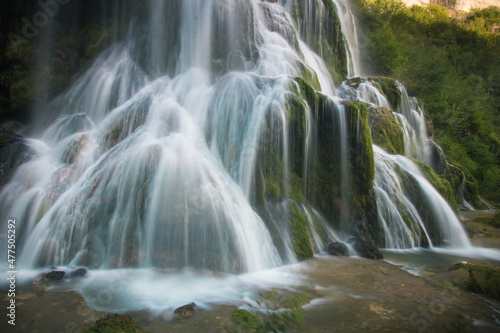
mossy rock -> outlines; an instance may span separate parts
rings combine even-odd
[[[187,304],[176,309],[175,308],[174,314],[182,318],[188,318],[192,317],[195,310],[196,304],[193,302],[189,304]]]
[[[430,240],[434,246],[442,245],[444,240],[439,226],[440,222],[436,219],[440,219],[433,212],[432,204],[419,184],[414,175],[406,172],[399,167],[395,168],[402,185],[405,196],[409,199],[417,211],[424,225]],[[451,197],[451,201],[450,205],[456,212],[457,205],[453,203],[454,198],[450,187],[447,181],[443,178],[435,174],[434,170],[429,166],[414,160],[414,163],[420,167],[424,176],[437,191],[441,188],[444,194],[439,193],[446,199]],[[412,221],[410,225],[418,226],[415,232],[420,232],[420,237],[419,242],[420,246],[429,246],[428,240],[416,221]],[[408,224],[405,215],[402,214],[403,219]]]
[[[461,205],[464,199],[476,209],[487,209],[480,196],[476,179],[471,175],[469,171],[461,166],[447,162],[444,174],[444,176],[448,181],[452,187],[456,202]]]
[[[297,1],[293,4],[292,11],[292,15],[297,25],[301,39],[316,53],[323,59],[335,83],[338,84],[346,77],[348,72],[347,65],[347,56],[344,39],[341,29],[341,25],[334,6],[332,2],[328,0],[320,1]],[[312,24],[313,31],[309,30],[311,22],[310,23],[309,13],[315,13],[317,18]]]
[[[218,37],[213,39],[211,47],[213,60],[214,64],[220,64],[213,67],[215,72],[225,72],[233,70],[245,70],[245,62],[256,62],[259,56],[259,52],[257,46],[260,41],[255,32],[254,22],[255,18],[254,8],[252,4],[244,0],[234,0],[234,5],[227,6],[218,2],[214,3],[212,23],[212,27],[213,35]]]
[[[475,293],[479,293],[500,301],[500,270],[498,267],[465,263],[458,263],[449,270],[466,269],[468,273],[468,276],[460,281],[459,285],[468,290]]]
[[[288,290],[284,290],[272,289],[272,290],[258,293],[261,299],[261,304],[265,303],[266,307],[273,310],[286,309],[293,309],[301,307],[308,304],[312,300],[312,296],[304,292],[300,293]]]
[[[368,109],[369,115],[369,120],[373,142],[391,154],[395,154],[404,155],[405,151],[404,138],[403,132],[400,125],[395,116],[389,109],[385,108],[372,106]]]
[[[401,103],[401,99],[402,95],[401,91],[399,90],[397,81],[391,78],[385,77],[371,77],[367,79],[372,82],[377,83],[380,89],[379,89],[385,96],[391,105],[394,111],[398,109]]]
[[[374,195],[372,190],[375,173],[371,131],[369,125],[367,104],[359,102],[339,102],[315,91],[313,87],[302,78],[293,78],[289,84],[290,92],[286,97],[288,141],[286,146],[282,141],[283,135],[268,114],[267,125],[262,134],[257,167],[256,184],[264,184],[265,190],[259,185],[255,202],[259,202],[261,206],[268,200],[282,200],[289,199],[313,207],[335,227],[340,227],[344,230],[352,232],[362,229],[376,234],[376,213]],[[294,236],[295,242],[294,246],[297,257],[302,259],[311,256],[309,240],[306,247],[299,237]],[[284,177],[284,147],[288,147],[288,174]],[[304,222],[304,231],[311,229]],[[294,218],[300,218],[298,209]],[[349,189],[343,194],[343,188]],[[317,233],[323,236],[324,231]]]
[[[293,249],[296,255],[297,259],[302,260],[308,259],[314,255],[310,242],[310,237],[307,225],[307,217],[301,210],[293,201],[290,205],[290,211],[289,222],[291,233]]]
[[[458,206],[454,194],[453,190],[450,184],[446,178],[442,176],[437,175],[433,169],[428,165],[418,161],[414,159],[414,161],[419,167],[419,168],[426,178],[433,186],[447,201],[456,213],[458,213]]]
[[[290,84],[290,91],[296,95],[296,98],[290,97],[288,101],[291,106],[304,107],[304,100],[310,108],[314,107],[318,102],[319,95],[308,81],[301,77],[294,77]]]
[[[256,331],[261,331],[261,324],[257,317],[255,315],[248,311],[240,309],[239,309],[235,311],[234,311],[231,317],[234,323],[242,327],[246,330],[249,331],[249,330]]]
[[[143,125],[147,118],[149,111],[150,100],[144,100],[136,103],[117,117],[114,121],[108,128],[106,133],[104,136],[104,141],[108,148],[112,148],[127,137],[141,126]]]
[[[135,324],[131,317],[127,316],[121,316],[117,314],[109,315],[99,320],[91,327],[81,332],[84,333],[141,333],[146,332],[140,327],[135,325]]]
[[[300,69],[300,78],[304,80],[306,82],[314,89],[318,91],[320,90],[321,86],[316,72],[303,64],[302,62],[298,62],[297,66],[298,65]]]

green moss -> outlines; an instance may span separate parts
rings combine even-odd
[[[426,178],[433,186],[447,201],[454,210],[454,211],[458,213],[458,206],[450,184],[447,179],[442,176],[437,175],[433,169],[429,166],[416,160],[413,161],[419,166],[419,168],[422,172]]]
[[[261,139],[263,148],[259,156],[262,166],[265,188],[265,199],[278,199],[287,198],[314,206],[334,227],[342,223],[353,230],[366,229],[369,234],[374,226],[374,201],[372,189],[375,172],[371,132],[368,120],[368,111],[365,103],[347,102],[341,105],[317,92],[303,78],[294,78],[290,84],[291,94],[287,95],[288,151],[290,165],[287,167],[286,187],[283,183],[283,146],[279,141],[283,134],[274,132],[278,126],[271,126],[272,122],[268,119],[268,125]],[[296,205],[292,204],[290,222],[294,250],[299,260],[312,256],[310,237],[314,229],[324,239],[326,234],[317,220],[312,229],[303,213]],[[304,161],[308,122],[310,120],[312,133],[308,154],[308,160]],[[341,193],[341,188],[346,176],[348,193]],[[346,162],[348,174],[343,175],[341,161]],[[303,171],[308,172],[306,185]],[[345,131],[340,131],[340,126],[346,126]],[[341,137],[341,133],[346,133],[346,138]]]
[[[444,177],[448,180],[453,190],[457,203],[461,203],[463,198],[476,209],[487,209],[478,193],[478,185],[476,180],[470,173],[467,169],[461,166],[448,162],[444,173]],[[465,176],[465,182],[463,181]]]
[[[397,81],[391,78],[385,77],[372,77],[367,80],[374,82],[378,84],[382,93],[384,94],[395,111],[399,108],[401,101],[401,92],[398,88]]]
[[[266,177],[265,182],[265,194],[266,198],[276,199],[280,199],[282,197],[281,186],[281,182],[280,182],[272,177]]]
[[[400,124],[392,112],[389,109],[372,107],[369,110],[369,116],[372,138],[373,142],[391,154],[395,154],[404,155],[405,151],[404,140],[404,136]]]
[[[373,181],[375,177],[375,165],[372,138],[370,127],[368,123],[368,111],[366,103],[356,103],[350,102],[345,104],[348,111],[348,128],[350,147],[349,156],[353,173],[353,180],[357,194],[361,196],[365,196],[369,194],[373,186]]]
[[[316,73],[312,70],[304,65],[303,63],[299,62],[298,65],[300,68],[300,78],[302,79],[313,88],[316,90],[320,90],[320,84]]]
[[[264,130],[260,139],[258,160],[261,166],[262,173],[264,180],[264,198],[267,199],[279,200],[284,196],[283,189],[283,182],[284,178],[283,169],[283,155],[282,130],[281,126],[276,126],[281,120],[273,118],[273,115],[268,114],[266,118],[266,127]]]
[[[460,282],[461,286],[468,290],[476,293],[480,293],[495,299],[500,300],[500,269],[491,266],[470,264],[457,264],[451,269],[465,268],[468,272],[468,276]]]
[[[445,282],[439,281],[438,281],[434,283],[435,285],[446,289],[453,290],[459,290],[459,288],[451,284]]]
[[[304,312],[302,305],[308,304],[312,297],[304,293],[298,294],[287,292],[281,292],[275,289],[268,292],[264,292],[259,294],[262,300],[256,302],[260,305],[263,304],[272,311],[269,311],[261,317],[262,329],[263,332],[286,332],[290,331],[290,328],[304,322]]]
[[[119,125],[115,125],[111,130],[106,136],[105,140],[108,144],[109,147],[112,147],[116,145],[120,140],[119,141],[122,131],[123,127]]]
[[[240,309],[239,309],[234,312],[233,311],[232,318],[233,322],[238,325],[243,327],[247,331],[251,329],[254,330],[258,330],[261,326],[261,325],[258,319],[255,315],[248,311]]]
[[[322,16],[317,19],[314,23],[314,34],[306,30],[311,27],[309,19],[309,14],[306,10],[306,5],[304,1],[295,1],[292,8],[292,15],[296,21],[301,38],[307,43],[309,47],[323,59],[335,83],[338,84],[347,76],[347,56],[340,24],[335,8],[330,0],[322,0],[322,4],[316,1],[308,3],[308,11],[322,13]]]
[[[475,221],[480,223],[489,225],[495,228],[499,228],[500,230],[500,213],[496,213],[493,217],[483,218],[479,218],[475,219]]]
[[[298,88],[298,91],[294,85],[291,86],[291,91],[302,97],[308,104],[311,107],[315,105],[316,105],[318,99],[317,96],[316,92],[309,83],[304,80],[304,79],[299,77],[295,77],[293,83],[294,81]],[[295,105],[298,106],[298,104]]]
[[[314,231],[320,238],[324,245],[328,240],[328,236],[325,230],[321,224],[317,216],[313,213],[311,213],[312,218],[312,222],[314,230]],[[318,249],[318,251],[320,250],[322,249]]]
[[[358,138],[364,145],[358,150],[361,150],[367,163],[366,164],[366,174],[365,179],[368,181],[370,190],[372,187],[373,181],[375,178],[375,164],[372,139],[370,127],[368,123],[368,115],[367,108],[366,104],[360,104],[360,114],[357,116],[360,117],[360,121],[358,123],[358,132],[363,136]]]
[[[289,172],[289,178],[288,183],[289,185],[287,189],[288,189],[287,197],[292,199],[298,202],[302,202],[304,201],[303,188],[303,184],[302,179],[295,174],[296,173],[291,172],[290,174]]]
[[[104,318],[97,321],[96,322],[93,327],[87,329],[81,332],[83,333],[140,333],[145,331],[142,328],[135,325],[132,319],[128,316],[121,316],[117,314],[109,315]]]
[[[500,55],[499,30],[492,27],[498,26],[500,10],[494,7],[465,14],[449,16],[436,9],[435,5],[406,7],[402,3],[389,0],[366,1],[362,0],[355,0],[351,3],[357,8],[361,24],[365,33],[360,44],[363,48],[361,52],[369,54],[367,68],[371,68],[374,73],[382,73],[403,82],[409,94],[418,97],[425,107],[426,114],[434,125],[434,140],[442,147],[448,161],[461,165],[468,170],[477,181],[479,191],[482,196],[494,202],[500,202],[500,166],[498,157],[500,132],[498,107],[500,99],[499,77]]]
[[[305,293],[295,293],[288,291],[281,291],[277,289],[272,289],[272,290],[264,292],[259,293],[260,298],[263,300],[258,302],[260,303],[264,302],[268,308],[275,310],[280,309],[292,309],[297,308],[303,306],[307,304],[311,301],[312,297]]]
[[[403,210],[399,210],[400,215],[405,223],[409,230],[412,230],[413,228],[413,224],[411,219],[407,213]]]
[[[256,179],[255,182],[255,203],[257,207],[261,207],[264,205],[265,201],[265,194],[266,186],[263,172],[261,164],[261,160],[257,159],[256,164],[256,169],[255,174]]]
[[[290,205],[290,213],[289,222],[291,233],[293,249],[296,255],[299,260],[304,260],[313,256],[313,251],[311,247],[309,234],[307,226],[307,218],[305,215],[296,204],[292,202]]]
[[[47,200],[44,200],[37,212],[35,220],[37,222],[41,220],[50,207],[51,203]]]

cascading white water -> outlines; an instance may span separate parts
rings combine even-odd
[[[243,4],[236,0],[214,1],[189,0],[176,3],[180,8],[161,0],[154,0],[151,5],[149,26],[146,30],[150,36],[143,54],[137,54],[137,32],[132,28],[124,42],[118,42],[103,53],[69,90],[56,99],[52,105],[57,111],[47,119],[50,123],[32,143],[39,156],[21,167],[2,193],[2,214],[20,217],[22,234],[18,241],[23,250],[20,262],[26,266],[82,264],[94,267],[178,267],[193,266],[231,272],[254,271],[283,264],[262,220],[251,206],[253,183],[259,138],[269,115],[282,130],[283,158],[283,183],[286,188],[289,163],[287,143],[285,97],[289,92],[289,76],[298,75],[303,65],[315,71],[321,85],[327,94],[333,94],[332,81],[322,60],[299,41],[294,50],[280,34],[269,30],[256,1]],[[214,81],[212,21],[222,21],[221,33],[230,52],[223,73]],[[167,10],[175,9],[180,16],[178,38],[172,38],[169,31],[157,28],[167,26],[162,15]],[[244,43],[238,33],[243,10],[255,35],[254,40]],[[176,39],[176,61],[166,60],[165,40]],[[257,61],[245,57],[243,44],[254,48],[260,55]],[[281,11],[279,4],[266,4],[274,14]],[[281,30],[293,31],[293,27],[286,19]]]
[[[347,83],[343,83],[338,89],[337,95],[342,98],[362,101],[376,106],[391,109],[393,113],[400,125],[403,135],[405,148],[404,152],[405,156],[416,159],[424,163],[431,165],[431,148],[432,144],[427,132],[426,122],[424,113],[416,98],[409,96],[404,86],[398,82],[396,87],[400,92],[401,96],[397,107],[393,106],[381,90],[379,84],[369,79],[360,82],[355,89]]]
[[[435,233],[442,236],[442,244],[448,247],[459,248],[470,247],[470,243],[458,219],[446,201],[433,187],[426,179],[418,167],[409,159],[403,156],[387,154],[383,149],[375,147],[376,172],[375,185],[379,210],[379,219],[383,226],[386,248],[409,248],[419,246],[424,244],[433,247],[432,235],[428,232],[429,226],[437,227],[438,229]],[[415,186],[416,188],[408,188],[408,184]],[[417,195],[418,199],[411,197]],[[415,204],[422,207],[416,208]],[[430,221],[435,221],[437,225]]]
[[[348,61],[348,78],[364,75],[361,63],[361,59],[358,35],[355,18],[351,10],[350,5],[347,0],[329,0],[334,3],[337,10],[337,14],[339,18],[342,30],[346,43],[347,54],[349,54]]]
[[[135,20],[124,38],[106,49],[73,84],[50,105],[54,111],[44,117],[47,126],[28,142],[38,155],[20,167],[12,180],[0,194],[2,215],[19,218],[18,246],[22,249],[20,263],[27,267],[51,265],[84,265],[94,268],[141,267],[180,268],[188,266],[226,272],[252,272],[296,261],[290,227],[285,225],[290,203],[287,198],[262,205],[273,218],[265,220],[263,212],[254,205],[261,169],[263,144],[276,143],[282,187],[276,190],[289,194],[292,159],[303,159],[303,192],[307,193],[317,133],[312,110],[305,106],[305,140],[303,156],[292,156],[288,103],[295,77],[310,76],[310,83],[326,95],[325,100],[334,105],[332,123],[340,148],[331,152],[339,166],[339,226],[336,231],[305,197],[296,206],[304,213],[312,247],[318,251],[324,249],[326,241],[340,239],[338,234],[349,233],[350,178],[357,170],[350,170],[347,160],[352,148],[347,140],[349,131],[360,129],[360,115],[355,129],[347,127],[347,112],[338,96],[348,99],[342,86],[336,90],[327,65],[307,44],[317,36],[317,15],[311,8],[324,13],[323,1],[306,0],[303,34],[309,41],[301,40],[292,11],[295,1],[267,2],[232,0],[151,0],[147,25]],[[434,244],[433,237],[419,211],[403,191],[396,166],[414,178],[430,201],[443,203],[441,197],[425,182],[414,168],[376,149],[376,190],[379,215],[387,247],[403,248]],[[425,147],[427,138],[422,113],[401,86],[403,97],[398,116],[404,132],[407,155],[425,160],[414,147]],[[336,1],[349,55],[349,77],[361,73],[354,18],[346,3]],[[442,243],[454,246],[467,246],[451,210],[434,207]],[[391,104],[371,83],[361,83],[356,99],[387,107]],[[402,212],[415,222],[410,224]]]
[[[348,81],[344,83],[336,90],[339,97],[365,102],[378,107],[397,110],[392,112],[395,119],[399,124],[404,143],[404,156],[392,157],[379,147],[375,147],[375,181],[374,185],[378,210],[378,220],[383,233],[383,246],[387,248],[411,248],[421,246],[427,246],[432,247],[437,244],[456,248],[471,246],[463,229],[454,212],[449,205],[424,177],[418,167],[409,159],[414,159],[429,165],[436,169],[442,169],[441,165],[433,165],[432,150],[436,146],[428,136],[424,113],[416,98],[409,97],[403,85],[397,82],[397,88],[400,93],[400,99],[396,108],[389,102],[376,80],[368,79],[359,79],[359,81]],[[428,233],[429,226],[436,225],[440,232]]]

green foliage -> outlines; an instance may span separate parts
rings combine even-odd
[[[402,60],[402,56],[400,46],[393,31],[389,24],[383,25],[380,29],[374,36],[372,48],[375,50],[375,58],[377,62],[377,66],[385,73],[390,73],[391,69],[401,64]]]
[[[140,333],[144,332],[141,328],[135,325],[132,319],[128,316],[121,316],[117,314],[109,315],[97,321],[96,322],[93,327],[89,328],[86,330],[82,331],[82,333]]]
[[[500,202],[500,108],[500,34],[498,27],[500,20],[500,11],[497,6],[449,17],[445,9],[436,5],[406,7],[401,2],[386,0],[354,0],[365,34],[365,53],[370,55],[367,68],[372,68],[374,74],[391,76],[404,83],[410,95],[416,96],[423,101],[427,114],[433,123],[435,131],[435,140],[443,149],[448,160],[467,169],[478,181],[480,193],[488,199]]]

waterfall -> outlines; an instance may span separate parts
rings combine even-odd
[[[357,26],[354,15],[351,10],[350,5],[347,0],[331,0],[335,5],[342,29],[343,34],[346,41],[346,50],[349,55],[348,60],[348,77],[350,78],[364,75],[361,63],[361,59]]]
[[[377,108],[382,108],[388,110],[398,127],[404,145],[402,155],[392,156],[379,147],[375,146],[375,178],[374,187],[377,201],[379,225],[382,230],[382,245],[387,248],[410,248],[422,246],[432,247],[436,244],[453,248],[470,247],[470,243],[463,228],[449,204],[434,188],[429,182],[418,166],[411,159],[430,165],[436,171],[443,172],[443,161],[435,161],[433,149],[439,150],[439,156],[443,156],[441,149],[429,138],[426,126],[426,120],[421,106],[416,98],[409,97],[404,86],[400,83],[396,82],[393,93],[396,97],[390,102],[388,98],[389,91],[383,88],[384,82],[376,78],[347,80],[337,90],[337,95],[341,98],[365,102]]]
[[[125,15],[114,15],[126,28],[51,104],[37,115],[43,126],[27,141],[36,156],[20,166],[0,194],[0,217],[17,218],[19,265],[32,268],[54,265],[82,265],[97,269],[132,268],[175,268],[192,267],[230,273],[254,272],[305,259],[326,248],[330,241],[346,241],[353,235],[380,229],[381,241],[374,236],[373,243],[393,248],[446,245],[464,247],[469,244],[453,211],[408,158],[391,156],[372,144],[365,102],[393,109],[404,136],[406,156],[428,163],[428,140],[423,113],[417,102],[409,98],[402,84],[398,86],[401,96],[397,109],[375,83],[364,80],[356,90],[346,82],[335,87],[335,78],[361,74],[355,21],[347,3],[317,0],[264,2],[236,0],[150,0],[140,13],[131,5]],[[408,193],[410,183],[419,191]],[[330,42],[339,48],[333,55]]]
[[[379,218],[383,226],[386,248],[410,248],[424,245],[432,248],[437,239],[442,239],[442,245],[457,248],[470,247],[470,243],[458,219],[446,201],[434,188],[424,176],[417,165],[404,156],[387,154],[383,149],[376,147],[375,151],[376,165],[376,172],[375,187],[379,210]]]

